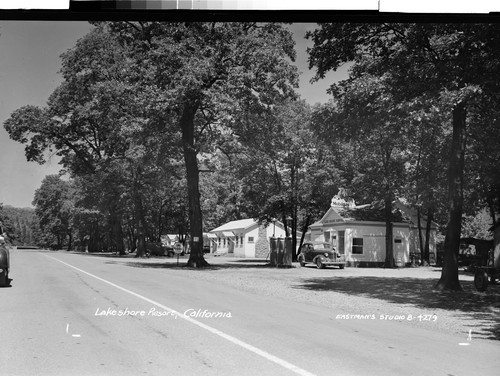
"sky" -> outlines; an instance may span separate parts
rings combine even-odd
[[[60,55],[75,45],[78,39],[84,36],[92,27],[87,22],[65,21],[0,21],[0,203],[20,208],[31,207],[35,191],[39,188],[44,177],[51,174],[57,174],[60,169],[56,157],[51,158],[43,165],[26,161],[23,145],[10,139],[3,126],[4,121],[17,109],[26,105],[44,106],[49,96],[62,80],[61,76],[58,72],[61,66]],[[346,68],[331,73],[319,82],[312,84],[309,82],[315,73],[308,69],[306,48],[312,44],[304,38],[305,31],[314,29],[316,25],[297,23],[289,26],[293,32],[296,43],[297,58],[295,63],[301,73],[299,94],[310,104],[323,103],[328,100],[327,89],[334,82],[347,76]]]

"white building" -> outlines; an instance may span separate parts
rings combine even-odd
[[[329,241],[340,253],[345,254],[347,266],[380,266],[384,264],[386,256],[386,227],[384,219],[383,209],[367,205],[356,206],[353,201],[347,202],[337,196],[332,199],[330,208],[320,220],[310,226],[309,238],[313,241]],[[420,254],[417,223],[413,211],[398,202],[394,214],[395,219],[393,225],[393,245],[394,259],[397,266],[405,266],[411,262],[410,253]],[[436,249],[436,224],[432,222],[429,246],[430,257],[435,259]],[[422,217],[421,222],[423,236],[425,236],[426,220]]]
[[[215,247],[215,254],[226,254],[244,258],[264,258],[268,256],[269,250],[269,240],[273,235],[278,238],[286,236],[284,225],[278,221],[266,224],[268,226],[259,225],[257,221],[253,219],[244,219],[229,222],[221,226],[209,231],[210,240]]]

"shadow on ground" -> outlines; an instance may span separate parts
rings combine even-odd
[[[232,261],[226,261],[222,263],[210,263],[210,260],[206,260],[209,262],[210,266],[199,269],[186,266],[187,258],[180,258],[178,265],[174,257],[173,261],[144,262],[136,261],[132,261],[120,262],[121,264],[132,267],[143,268],[153,268],[176,269],[208,270],[215,270],[239,268],[240,269],[252,269],[273,268],[277,268],[264,261],[256,260],[252,262]],[[112,261],[107,261],[108,264],[119,263]],[[172,260],[171,258],[166,260]]]
[[[500,340],[500,284],[489,286],[487,291],[483,293],[476,291],[472,281],[461,281],[463,292],[443,292],[433,289],[438,279],[404,278],[392,277],[376,277],[372,276],[362,277],[357,276],[349,277],[344,277],[313,278],[302,280],[300,284],[294,286],[294,288],[315,291],[332,291],[351,295],[378,299],[399,305],[410,304],[429,311],[431,315],[434,309],[441,309],[453,311],[464,320],[464,325],[483,338]]]

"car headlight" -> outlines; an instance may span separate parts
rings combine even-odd
[[[329,255],[326,251],[324,255],[326,256],[324,257],[329,257]]]

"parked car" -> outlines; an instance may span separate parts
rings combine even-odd
[[[166,257],[171,257],[175,256],[175,254],[174,250],[172,246],[163,246],[164,250],[165,248],[165,254],[168,256]]]
[[[345,256],[337,252],[329,242],[305,242],[301,247],[298,259],[300,266],[304,266],[308,263],[312,263],[316,265],[317,268],[321,269],[327,266],[337,266],[342,270],[345,266]]]
[[[147,242],[146,246],[147,250],[146,251],[146,255],[147,257],[154,256],[162,256],[173,257],[175,253],[174,252],[173,247],[169,246],[166,246],[159,242]]]
[[[0,286],[5,287],[10,285],[9,273],[10,265],[9,259],[10,255],[9,252],[9,248],[5,244],[4,238],[0,234]]]

